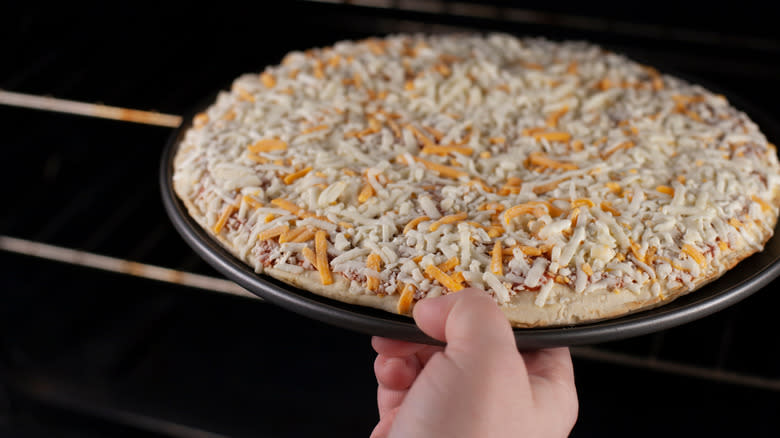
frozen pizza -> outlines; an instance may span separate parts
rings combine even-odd
[[[776,150],[750,119],[722,96],[586,42],[558,42],[499,34],[467,35],[394,35],[290,53],[280,63],[259,73],[243,74],[204,111],[196,115],[178,147],[174,165],[173,187],[193,218],[223,246],[258,272],[332,299],[408,315],[417,301],[475,286],[491,295],[515,327],[566,325],[614,317],[664,304],[713,280],[762,247],[773,233],[780,203],[780,172]]]

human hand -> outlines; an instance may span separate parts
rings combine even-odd
[[[378,354],[375,364],[375,373],[379,384],[377,398],[380,420],[370,437],[566,437],[576,421],[578,408],[571,358],[567,348],[548,349],[519,353],[510,326],[505,316],[487,294],[475,289],[465,289],[459,292],[419,301],[413,311],[415,322],[429,336],[447,343],[445,347],[418,344],[377,337],[372,338],[372,346]]]

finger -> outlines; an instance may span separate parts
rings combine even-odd
[[[444,351],[444,347],[438,346],[426,346],[418,351],[415,355],[418,359],[423,367],[427,364],[430,359],[435,353]]]
[[[372,346],[379,355],[392,356],[406,356],[414,354],[426,347],[426,345],[375,336],[372,339]]]
[[[411,355],[416,355],[423,366],[427,363],[430,357],[436,352],[443,351],[443,347],[434,345],[420,344],[397,340],[379,337],[372,337],[372,345],[374,349],[378,354],[386,356],[403,357]]]
[[[380,419],[384,418],[388,412],[399,407],[403,401],[409,390],[395,390],[387,388],[381,385],[379,385],[377,392],[377,403]]]
[[[510,354],[517,354],[516,346],[509,322],[493,300],[486,292],[471,288],[436,298],[420,300],[413,310],[415,321],[424,332],[433,338],[447,342],[447,353],[463,352],[472,357],[480,357],[475,352],[484,352]]]
[[[523,357],[529,374],[529,379],[535,402],[542,411],[553,409],[558,412],[562,420],[560,424],[564,430],[568,431],[575,424],[578,414],[578,399],[575,385],[573,368],[570,354],[568,348],[555,348],[523,353]]]
[[[384,438],[388,436],[390,432],[393,422],[398,411],[398,409],[395,409],[388,412],[378,423],[375,427],[370,436],[370,438]]]
[[[399,390],[404,390],[409,388],[416,378],[422,368],[422,365],[417,357],[413,355],[402,357],[390,357],[382,355],[378,355],[374,364],[374,370],[378,383],[390,389]]]
[[[568,348],[558,348],[544,349],[527,352],[522,354],[529,375],[534,375],[550,381],[557,381],[566,384],[574,385],[574,375],[573,366],[570,353]]]

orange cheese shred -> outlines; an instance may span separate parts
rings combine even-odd
[[[537,186],[533,188],[533,192],[538,195],[543,194],[556,188],[561,182],[565,181],[565,179],[562,179],[558,180],[552,181],[542,185]]]
[[[360,192],[358,196],[358,202],[363,203],[375,195],[375,191],[372,185],[368,183],[366,183]]]
[[[225,113],[224,113],[222,117],[220,117],[224,120],[230,121],[234,120],[236,116],[236,112],[232,109]]]
[[[674,188],[664,185],[660,185],[656,187],[656,191],[663,193],[670,196],[674,196],[675,193]]]
[[[464,220],[469,216],[465,211],[460,213],[445,216],[432,223],[429,227],[430,232],[436,231],[441,225],[448,224]]]
[[[279,236],[279,244],[292,241],[293,239],[297,237],[307,229],[306,227],[299,227],[290,229]]]
[[[463,285],[466,281],[462,271],[455,271],[450,277],[456,282],[460,285]]]
[[[608,212],[614,216],[620,216],[621,212],[616,209],[612,205],[609,201],[603,201],[600,205],[600,207],[603,211]]]
[[[323,230],[318,230],[315,235],[315,245],[316,267],[319,272],[322,285],[328,285],[333,283],[332,275],[330,270],[327,252],[327,232]]]
[[[455,179],[469,175],[465,172],[452,167],[437,163],[426,160],[418,157],[413,157],[413,159],[421,164],[430,170],[437,172],[439,175]],[[399,162],[406,163],[404,156],[398,156]]]
[[[559,119],[568,112],[569,109],[568,106],[564,106],[564,107],[554,112],[549,115],[546,121],[547,126],[551,128],[557,127]]]
[[[572,228],[576,227],[578,219],[580,213],[580,209],[575,207],[572,211],[571,216],[571,226]]]
[[[422,132],[413,125],[408,124],[403,126],[408,130],[422,143],[424,147],[428,147],[435,146],[435,143]]]
[[[244,202],[253,208],[258,208],[263,207],[263,204],[252,197],[248,195],[244,195],[242,198],[243,202]]]
[[[295,243],[300,243],[307,242],[312,239],[315,235],[315,229],[308,227],[303,227],[304,231],[299,234],[290,240],[290,242]]]
[[[276,82],[276,81],[273,75],[269,72],[265,72],[260,75],[260,79],[263,84],[266,88],[271,88],[275,86]]]
[[[301,135],[308,134],[310,133],[328,129],[330,127],[329,126],[325,124],[321,124],[321,125],[314,126],[306,129],[301,132]]]
[[[550,202],[536,201],[530,201],[528,202],[516,205],[508,209],[504,213],[504,222],[508,225],[514,217],[525,214],[530,214],[536,217],[541,217],[548,213],[552,216],[560,216],[564,211],[554,206]]]
[[[389,118],[388,118],[386,122],[392,131],[395,137],[397,138],[401,138],[402,136],[401,130],[399,125],[393,120]]]
[[[199,113],[193,117],[193,126],[197,129],[198,129],[205,125],[209,120],[209,116],[205,113]]]
[[[437,155],[444,156],[451,153],[459,153],[465,155],[470,155],[473,153],[473,149],[469,147],[465,146],[457,145],[432,145],[423,147],[420,152],[424,154],[433,154]]]
[[[500,240],[496,240],[491,255],[491,263],[490,268],[492,273],[499,276],[503,275],[503,253],[502,244]]]
[[[557,141],[566,142],[571,139],[571,134],[567,132],[539,132],[541,133],[532,134],[535,140],[545,139],[549,141]]]
[[[608,189],[612,192],[618,195],[622,194],[622,188],[619,183],[612,181],[610,181],[605,184]]]
[[[289,231],[289,225],[280,225],[263,231],[258,234],[258,240],[262,241],[271,239],[275,237],[279,236]]]
[[[277,139],[262,139],[247,147],[251,153],[268,152],[282,150],[287,150],[287,145],[284,141]]]
[[[379,272],[381,267],[381,257],[373,252],[367,257],[366,262],[366,267],[375,271]],[[367,282],[366,287],[372,291],[376,291],[379,285],[379,279],[371,276],[367,276]]]
[[[535,127],[531,128],[526,128],[522,131],[522,135],[527,136],[532,136],[538,133],[540,133],[546,130],[546,127]]]
[[[545,155],[544,153],[536,151],[529,154],[528,159],[530,165],[540,166],[548,168],[568,170],[574,170],[578,169],[578,166],[572,163],[568,163],[554,160]]]
[[[319,79],[325,78],[325,74],[323,68],[323,62],[318,59],[314,61],[313,72],[314,76]]]
[[[755,195],[751,195],[751,200],[759,204],[763,212],[764,211],[768,211],[772,209],[772,208],[766,201],[759,197]]]
[[[589,263],[583,263],[581,266],[581,268],[587,275],[592,276],[594,273]]]
[[[444,133],[434,128],[426,126],[422,127],[424,129],[433,136],[436,141],[439,142],[444,137]]]
[[[703,268],[706,264],[706,258],[698,249],[693,246],[689,244],[685,244],[682,248],[682,251],[687,254]]]
[[[493,225],[489,227],[488,226],[487,233],[490,238],[495,238],[500,236],[504,234],[505,230],[501,225]]]
[[[255,97],[245,89],[238,87],[236,91],[237,91],[240,100],[251,102],[255,102]]]
[[[295,172],[287,175],[283,178],[283,182],[288,185],[291,184],[298,179],[302,178],[304,176],[312,170],[312,166],[310,166]]]
[[[316,268],[317,264],[316,257],[315,253],[307,246],[302,249],[302,254],[304,257],[310,264]]]
[[[415,292],[415,286],[411,284],[406,284],[403,288],[398,301],[397,310],[399,314],[408,314],[411,308]]]
[[[291,202],[285,199],[281,198],[276,198],[271,201],[271,204],[288,211],[294,214],[299,215],[303,210],[302,208]]]
[[[445,272],[445,273],[450,271],[460,264],[459,257],[455,256],[440,264],[438,267],[441,271]]]
[[[635,146],[635,143],[632,141],[626,141],[617,145],[611,149],[603,152],[601,154],[602,159],[605,159],[609,157],[616,152],[622,149],[629,149]]]
[[[523,245],[519,245],[518,247],[523,253],[524,254],[528,256],[538,256],[542,255],[543,252],[541,248]]]
[[[578,199],[571,201],[571,208],[586,206],[590,208],[594,207],[595,205],[593,201],[587,198],[580,198],[582,199]]]
[[[223,210],[220,216],[215,224],[213,228],[214,233],[217,234],[222,230],[230,216],[237,210],[237,206],[233,204],[228,204]]]
[[[430,277],[436,280],[443,286],[453,292],[463,289],[463,286],[448,275],[440,270],[436,265],[430,264],[425,269],[425,273]]]
[[[403,230],[403,234],[405,234],[412,230],[416,229],[417,225],[422,222],[431,219],[427,216],[421,216],[414,219],[407,223]]]

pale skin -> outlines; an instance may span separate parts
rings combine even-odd
[[[491,298],[485,292],[474,289],[465,289],[459,292],[418,302],[413,311],[416,323],[427,335],[447,343],[445,347],[418,344],[378,337],[372,338],[372,344],[378,355],[375,362],[375,372],[378,383],[377,400],[380,420],[370,437],[566,437],[570,432],[578,415],[578,403],[569,348],[560,348],[518,352],[510,324]]]

